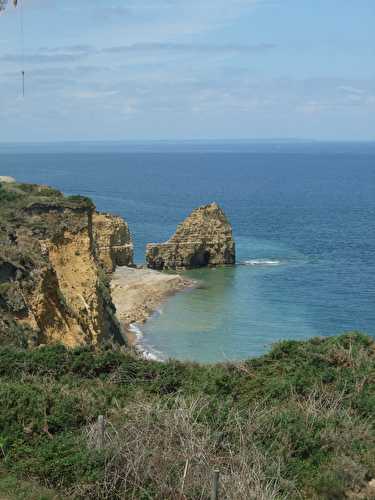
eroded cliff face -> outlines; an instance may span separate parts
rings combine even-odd
[[[45,344],[59,342],[70,347],[85,345],[97,346],[106,341],[123,342],[119,325],[116,318],[107,277],[96,256],[96,247],[92,222],[95,209],[90,200],[80,197],[65,197],[59,192],[46,187],[20,184],[0,184],[0,341],[31,345]]]
[[[98,256],[106,271],[110,273],[114,272],[117,266],[134,266],[133,258],[134,252],[133,244],[128,224],[120,217],[109,214],[96,212],[93,216],[93,230],[97,248]]]
[[[153,243],[147,245],[146,261],[149,268],[161,270],[166,269],[189,269],[198,267],[223,265],[235,263],[235,244],[232,233],[232,229],[222,209],[215,203],[196,208],[177,228],[176,233],[167,242],[158,244]]]

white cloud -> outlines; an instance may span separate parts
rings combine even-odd
[[[173,43],[138,43],[138,44],[114,46],[103,49],[101,52],[115,54],[123,54],[135,52],[148,53],[176,52],[181,54],[186,53],[217,53],[219,54],[228,53],[232,54],[237,53],[242,53],[246,54],[264,52],[277,48],[275,44],[267,43],[260,43],[251,45],[239,44],[211,44],[193,43],[189,44]]]
[[[119,91],[115,90],[102,91],[90,90],[81,90],[83,91],[72,92],[71,97],[79,99],[100,99],[109,97],[114,96],[119,94]]]
[[[347,85],[342,85],[338,87],[338,90],[342,90],[341,91],[353,94],[357,94],[361,95],[365,93],[365,92],[363,89],[357,88]]]
[[[123,40],[126,44],[150,42],[166,42],[183,40],[191,36],[210,32],[231,24],[247,12],[257,6],[267,2],[259,0],[158,0],[146,2],[129,0],[125,2],[117,2],[105,7],[92,7],[92,14],[104,24],[112,23],[111,39],[119,41]],[[121,8],[121,15],[118,14]]]
[[[330,106],[326,104],[316,101],[308,101],[306,102],[301,104],[297,106],[296,111],[308,115],[317,115],[329,109]]]

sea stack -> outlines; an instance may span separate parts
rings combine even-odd
[[[235,245],[231,226],[223,211],[217,203],[212,203],[195,209],[178,227],[175,234],[165,243],[152,243],[147,245],[146,259],[148,268],[159,270],[176,269],[189,269],[208,266],[230,265],[235,263]]]
[[[121,217],[110,214],[94,212],[93,217],[93,231],[99,259],[102,264],[108,273],[114,272],[117,266],[134,266],[133,258],[134,250],[131,236],[128,225]]]

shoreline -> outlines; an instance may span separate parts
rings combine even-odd
[[[142,349],[141,339],[142,335],[140,328],[159,308],[168,298],[180,292],[196,287],[198,282],[185,278],[178,274],[171,274],[144,268],[118,267],[112,276],[111,283],[112,298],[116,308],[116,314],[120,323],[129,346],[134,348],[138,351],[147,359],[152,359],[157,358],[153,354]]]

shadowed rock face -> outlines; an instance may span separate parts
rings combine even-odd
[[[229,265],[235,263],[235,244],[232,233],[232,228],[223,211],[216,203],[196,208],[186,220],[177,227],[176,233],[165,243],[156,244],[152,243],[147,245],[146,261],[149,268],[160,270],[165,269],[189,269],[207,266]]]

